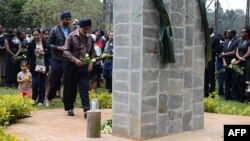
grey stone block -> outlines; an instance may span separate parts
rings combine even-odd
[[[128,124],[128,117],[123,115],[112,115],[112,120],[113,118],[112,124],[126,127]]]
[[[114,70],[113,73],[113,78],[114,80],[118,80],[128,82],[129,78],[129,72],[124,70]]]
[[[134,1],[131,1],[132,5],[131,3],[131,11],[130,9],[131,13],[131,22],[134,23],[142,23],[143,16],[143,12],[141,8],[138,7],[142,7],[142,5],[143,1],[137,0]]]
[[[112,135],[123,136],[128,136],[128,128],[126,127],[121,126],[113,124],[112,125]]]
[[[153,54],[149,55],[145,54],[143,56],[143,69],[155,69],[159,67],[159,55],[157,54]]]
[[[127,36],[123,35],[118,35],[114,37],[114,41],[117,47],[118,46],[124,46],[129,47],[129,43],[130,39],[129,36],[125,35]]]
[[[183,90],[183,81],[180,79],[176,80],[174,79],[170,79],[167,81],[169,81],[168,85],[168,89],[167,90],[169,91],[169,95],[181,95]]]
[[[160,21],[160,18],[157,11],[151,11],[143,10],[143,25],[150,26],[154,27],[159,25]]]
[[[139,49],[142,45],[142,33],[143,35],[142,30],[143,32],[142,28],[143,26],[139,24],[132,24],[131,28],[133,32],[129,34],[131,34],[130,38],[131,40],[131,46],[129,47],[134,48],[139,47]]]
[[[140,119],[139,121],[138,117],[133,116],[129,116],[129,129],[128,133],[131,138],[138,138],[139,137],[140,125]]]
[[[128,104],[128,93],[124,93],[116,92],[114,90],[113,95],[113,101],[117,103]]]
[[[142,99],[142,106],[141,104],[142,110],[142,114],[145,112],[154,112],[158,110],[157,107],[157,98],[155,97],[151,97],[153,98]]]
[[[143,81],[154,81],[158,80],[159,71],[157,70],[144,70],[143,73]]]
[[[185,68],[192,68],[193,66],[193,50],[191,49],[185,49],[184,52],[184,64]]]
[[[166,92],[168,87],[169,72],[168,70],[160,70],[159,81],[159,91],[162,92]]]
[[[195,103],[199,103],[203,101],[204,97],[204,89],[202,88],[196,88],[198,89],[194,89],[193,92],[193,102]]]
[[[151,125],[145,125],[141,127],[141,134],[142,138],[146,139],[147,138],[151,138],[156,136],[157,134],[156,130],[157,132],[157,124],[153,124]]]
[[[161,113],[167,113],[168,111],[168,96],[165,94],[160,94],[159,97],[159,108],[158,112]]]
[[[193,78],[192,71],[190,70],[186,70],[184,74],[184,88],[192,88],[193,86]]]
[[[182,108],[183,96],[181,95],[169,95],[168,99],[169,98],[168,104],[169,110],[178,109]]]
[[[142,84],[142,96],[144,97],[153,96],[157,96],[158,84],[159,83],[153,82],[145,82],[145,80]]]
[[[192,129],[194,130],[203,129],[204,127],[204,116],[199,116],[201,117],[192,117],[192,124],[193,122],[192,126],[193,125]]]
[[[184,38],[184,26],[183,25],[181,26],[177,27],[179,28],[175,27],[172,28],[174,40],[175,39],[183,40]]]
[[[143,27],[143,37],[152,38],[156,39],[158,36],[158,31],[159,33],[158,26],[153,26],[155,27]]]
[[[168,111],[168,114],[169,118],[168,119],[172,121],[175,120],[180,120],[182,117],[182,111],[179,109],[175,110],[172,110]]]
[[[182,124],[182,131],[186,131],[191,130],[192,126],[191,128],[192,122],[192,111],[187,111],[189,112],[185,112],[183,113]]]
[[[204,57],[205,53],[204,55],[205,52],[204,49],[205,51],[204,47],[195,47],[194,54],[195,52],[195,59],[198,59]]]
[[[204,115],[204,106],[203,102],[201,103],[194,103],[193,106],[193,116],[200,116]]]
[[[131,52],[131,58],[130,62],[131,66],[130,65],[131,69],[132,70],[140,70],[141,68],[141,63],[142,55],[141,57],[142,52],[141,54],[141,49],[139,48],[134,48],[130,50]]]
[[[132,72],[131,73],[130,81],[131,79],[130,84],[131,92],[135,93],[139,93],[140,91],[141,86],[140,88],[141,84],[141,73],[138,71],[134,71]]]
[[[191,26],[186,26],[185,30],[186,29],[185,33],[186,31],[185,36],[185,40],[186,38],[185,43],[185,45],[188,46],[193,46],[193,40],[194,42],[193,36],[194,32],[193,31],[193,27]]]
[[[173,13],[175,12],[171,13],[171,25],[175,25],[173,26],[176,27],[184,29],[184,15],[180,13]]]
[[[166,114],[158,114],[158,121],[157,119],[158,123],[157,134],[159,135],[163,135],[167,134],[168,119],[168,115]]]
[[[176,62],[172,64],[170,64],[170,68],[178,68],[179,69],[184,67],[184,62],[183,57],[184,59],[183,54],[179,54],[177,55],[176,53],[175,58],[175,60]]]
[[[113,11],[117,11],[113,13],[120,13],[128,11],[129,8],[130,10],[130,3],[129,5],[130,1],[131,0],[116,0],[112,3],[114,4],[113,9]]]
[[[183,94],[183,111],[192,111],[193,109],[193,93],[192,89],[185,89],[184,93]]]
[[[168,129],[168,133],[172,134],[176,133],[180,133],[182,130],[182,120],[172,120],[174,121],[169,121]]]
[[[112,111],[113,114],[128,114],[128,105],[127,104],[123,104],[117,103],[113,101],[112,104],[113,104]]]
[[[152,124],[156,124],[157,122],[156,118],[157,120],[157,112],[151,112],[149,113],[145,113],[141,115],[141,124],[143,125]]]
[[[170,78],[179,79],[183,79],[184,73],[183,75],[183,70],[181,69],[171,69],[170,72]]]
[[[129,23],[129,14],[131,13],[118,13],[114,14],[114,23],[117,24],[124,24]]]
[[[151,10],[155,9],[156,11],[154,4],[152,0],[143,0],[143,9],[150,10]]]
[[[193,22],[194,18],[194,1],[192,0],[186,0],[186,10],[185,23],[189,25],[193,24],[194,20]]]
[[[184,9],[185,7],[184,6],[184,2],[186,1],[182,0],[172,0],[171,3],[171,8],[173,12],[177,12],[184,13],[182,12],[186,9]]]
[[[114,81],[113,84],[114,89],[117,91],[124,92],[128,92],[129,88],[128,87],[128,82],[120,81]]]
[[[158,54],[159,50],[158,45],[158,41],[157,40],[147,39],[149,38],[144,38],[143,41],[143,53],[146,54]]]
[[[140,112],[139,106],[140,102],[138,95],[130,94],[129,95],[129,114],[132,116],[138,116]]]
[[[116,48],[116,53],[115,51],[116,55],[117,56],[118,56],[122,58],[129,58],[130,53],[129,55],[130,51],[130,49],[129,48],[117,47]]]
[[[174,45],[173,43],[174,52],[177,53],[183,53],[184,45],[184,41],[181,39],[182,40],[178,39],[174,39]]]
[[[127,59],[115,58],[113,61],[113,69],[123,69],[128,70],[129,68],[129,59]]]
[[[130,28],[129,24],[117,24],[116,26],[115,24],[114,30],[114,34],[118,35],[119,34],[129,34]]]

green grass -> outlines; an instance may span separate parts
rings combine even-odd
[[[219,107],[223,107],[225,105],[229,105],[229,107],[234,108],[232,107],[236,107],[236,111],[231,114],[240,115],[241,112],[246,108],[250,106],[250,104],[237,101],[225,100],[221,98],[219,100],[218,106],[219,104]]]
[[[40,106],[34,105],[34,108],[37,110],[55,109],[56,108],[63,108],[64,106],[61,98],[55,98],[54,100],[53,98],[52,104],[48,107],[47,108],[44,104],[44,106]],[[18,94],[18,90],[16,88],[0,87],[0,95],[3,94],[19,95]],[[78,92],[77,96],[76,103],[75,107],[79,107],[78,108],[82,107],[80,97]],[[97,92],[97,94],[101,93],[106,91],[107,90],[103,87],[99,88],[98,88],[96,92]]]

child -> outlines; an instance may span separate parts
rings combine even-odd
[[[28,70],[28,66],[26,61],[22,61],[20,64],[21,70],[22,71],[17,74],[17,81],[19,84],[18,89],[21,96],[22,94],[22,96],[31,98],[30,86],[32,79],[31,73]]]

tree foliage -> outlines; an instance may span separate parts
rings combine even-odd
[[[21,13],[24,3],[28,0],[1,0],[0,3],[0,24],[8,28],[13,27],[20,27],[22,24],[22,17]]]
[[[24,6],[22,12],[24,19],[25,26],[38,27],[47,27],[51,28],[52,27],[59,22],[60,18],[60,13],[63,11],[71,11],[72,15],[72,19],[80,19],[84,17],[88,17],[92,19],[93,25],[95,27],[97,27],[97,25],[100,25],[100,21],[102,9],[101,10],[102,3],[98,0],[27,0],[27,1]]]
[[[245,15],[244,11],[240,9],[232,10],[228,10],[224,11],[220,6],[219,15],[219,28],[217,33],[225,33],[223,32],[229,29],[234,29],[239,32],[239,30],[245,26]],[[215,12],[210,9],[208,9],[207,12],[207,17],[209,25],[214,26],[215,20],[214,16]]]
[[[88,17],[92,19],[93,24],[93,28],[99,28],[96,26],[99,26],[101,21],[102,9],[102,3],[98,0],[0,0],[0,23],[5,27],[18,27],[22,28],[31,27],[31,28],[38,27],[45,27],[50,28],[59,23],[60,19],[60,13],[64,11],[71,11],[72,15],[72,19],[80,19],[84,17]]]

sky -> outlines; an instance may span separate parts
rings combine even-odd
[[[235,9],[233,10],[238,9],[242,9],[244,12],[246,9],[247,0],[219,0],[223,9],[229,9],[227,10]],[[214,3],[212,3],[209,8],[214,9]],[[211,2],[206,2],[209,3]],[[210,1],[212,0],[208,0]]]

